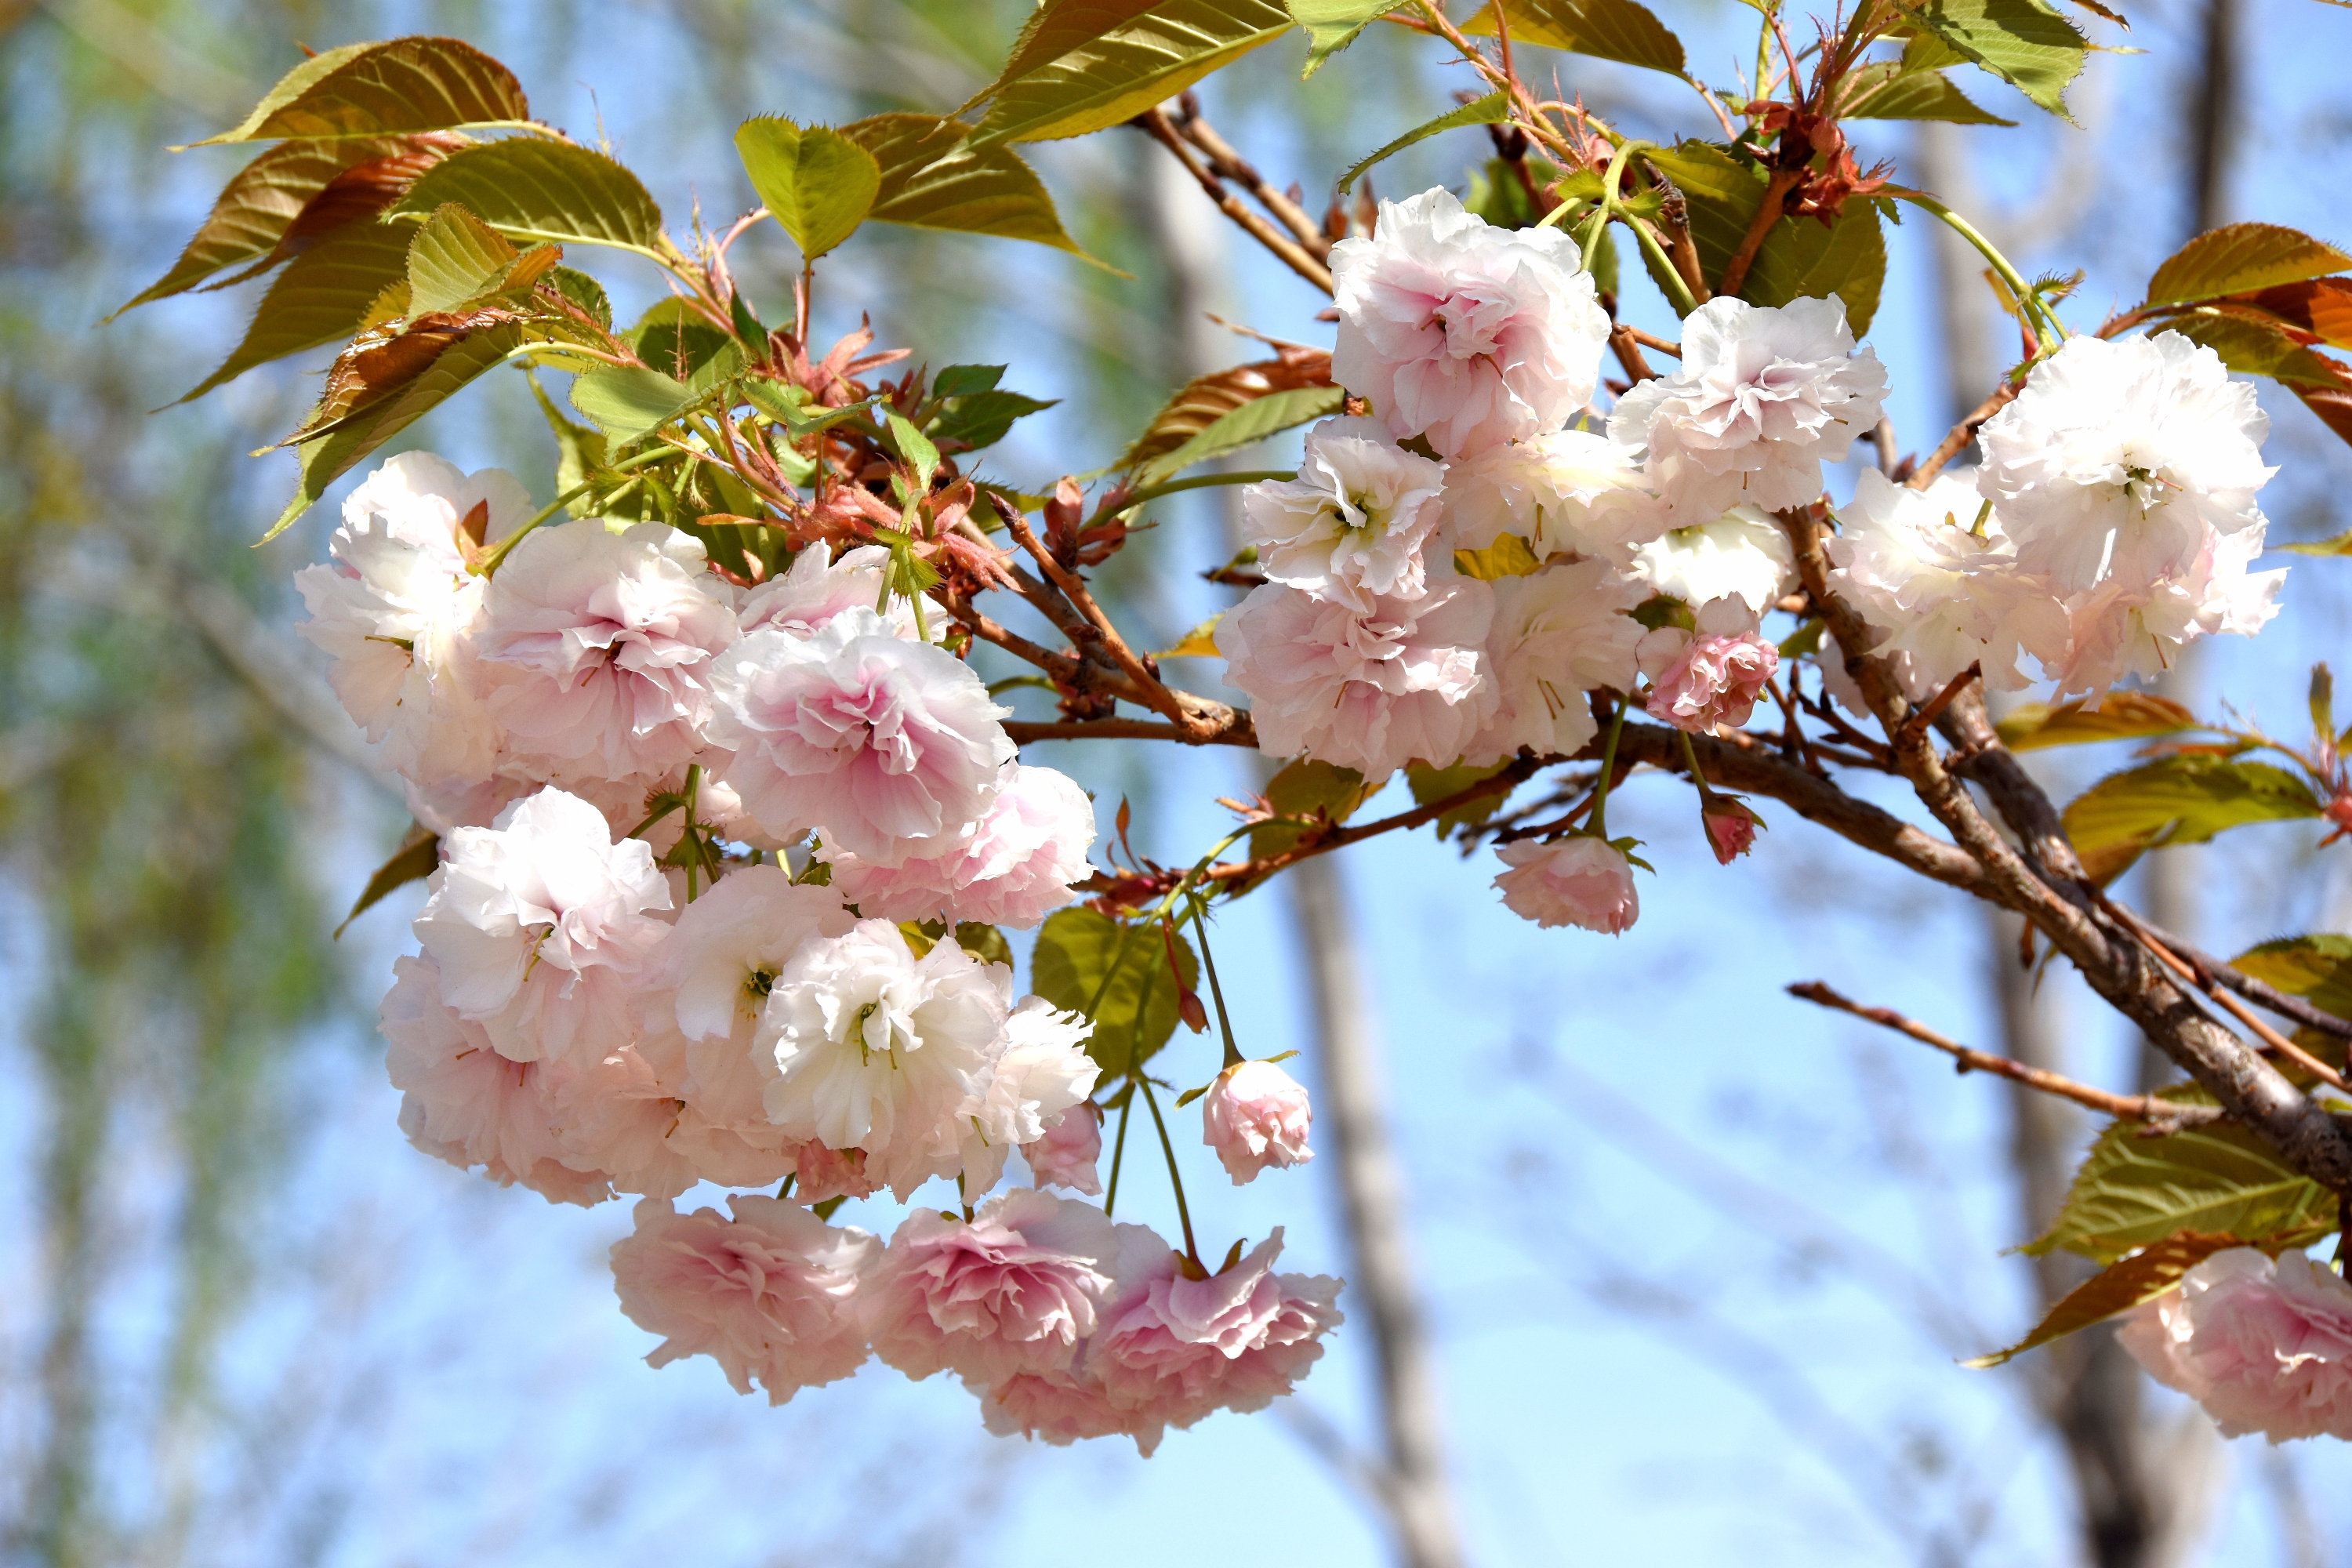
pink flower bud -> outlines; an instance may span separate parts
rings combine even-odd
[[[1497,856],[1509,868],[1493,880],[1508,909],[1542,927],[1573,926],[1613,935],[1632,927],[1638,916],[1638,899],[1626,857],[1608,843],[1592,837],[1575,837],[1547,843],[1523,839],[1497,847]]]
[[[1708,733],[1718,724],[1744,724],[1779,663],[1778,647],[1757,634],[1696,636],[1656,679],[1646,708],[1651,717],[1694,733]]]
[[[1057,1185],[1092,1196],[1102,1192],[1097,1169],[1101,1150],[1100,1110],[1091,1100],[1083,1100],[1045,1121],[1042,1136],[1020,1149],[1038,1186]]]
[[[1750,851],[1756,833],[1763,825],[1754,812],[1736,798],[1720,795],[1709,796],[1703,808],[1703,825],[1718,863],[1727,865],[1731,860]]]
[[[1236,1185],[1245,1184],[1268,1165],[1287,1168],[1313,1158],[1307,1145],[1312,1111],[1307,1092],[1272,1061],[1244,1061],[1222,1072],[1202,1099],[1204,1142],[1214,1150]]]
[[[793,1196],[798,1202],[813,1205],[836,1197],[862,1198],[869,1195],[880,1186],[866,1171],[866,1152],[861,1149],[834,1150],[814,1140],[801,1144],[796,1162],[796,1185]]]

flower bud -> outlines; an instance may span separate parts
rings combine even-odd
[[[1719,864],[1728,865],[1731,860],[1750,851],[1756,832],[1764,826],[1759,817],[1738,798],[1723,795],[1709,795],[1703,805],[1703,824],[1711,847]]]
[[[1312,1117],[1307,1093],[1272,1061],[1244,1061],[1222,1072],[1202,1099],[1204,1142],[1214,1150],[1236,1185],[1245,1184],[1268,1165],[1286,1168],[1312,1159],[1307,1142]]]

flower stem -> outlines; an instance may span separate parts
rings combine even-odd
[[[1178,1164],[1168,1131],[1150,1087],[1149,1079],[1139,1071],[1131,1080],[1143,1094],[1147,1107],[1150,1112],[1162,1146],[1173,1188],[1188,1258],[1194,1267],[1205,1270],[1197,1248]]]
[[[494,572],[519,542],[569,504],[595,489],[598,480],[592,479],[561,494],[477,562],[472,569],[477,575],[488,576]],[[676,449],[666,446],[609,466],[606,471],[614,473],[625,472],[651,462],[677,456]]]
[[[1205,926],[1205,900],[1196,893],[1190,898],[1195,929],[1200,940],[1202,958],[1209,979],[1223,1045],[1223,1067],[1228,1068],[1241,1064],[1244,1058],[1238,1049],[1215,969]]]
[[[1629,701],[1621,697],[1611,723],[1601,761],[1601,770],[1595,790],[1591,831],[1592,836],[1607,841],[1605,810],[1613,775],[1615,759]]]
[[[1923,192],[1889,185],[1885,194],[1911,203],[1942,220],[1982,255],[2016,298],[2021,311],[2046,325],[2054,340],[2063,342],[2068,335],[2063,326],[2033,291],[2014,266],[1975,227],[1942,202]]]
[[[1678,729],[1676,733],[1688,771],[1703,804],[1712,798],[1713,793],[1702,769],[1688,732]]]
[[[1115,1141],[1113,1159],[1106,1193],[1105,1214],[1107,1219],[1114,1213],[1133,1097],[1131,1090],[1120,1107],[1120,1116]]]

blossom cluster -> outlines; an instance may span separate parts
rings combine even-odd
[[[826,1222],[816,1205],[945,1181],[979,1205],[1019,1151],[1034,1183],[1094,1194],[1101,1138],[1086,1019],[1014,992],[1012,968],[965,950],[959,925],[1035,926],[1091,875],[1092,800],[1065,774],[1020,762],[982,680],[886,592],[887,551],[805,546],[779,576],[750,585],[713,572],[696,540],[664,525],[587,519],[530,528],[529,498],[512,478],[411,452],[388,461],[351,494],[328,562],[298,577],[335,689],[440,842],[440,860],[380,1017],[404,1132],[424,1152],[569,1204],[640,1194],[636,1233],[614,1250],[624,1309],[667,1337],[654,1360],[711,1353],[740,1390],[756,1381],[773,1399],[847,1375],[872,1354],[919,1377],[950,1367],[987,1397],[990,1424],[1055,1438],[1126,1431],[1144,1445],[1217,1407],[1262,1405],[1320,1352],[1319,1336],[1338,1322],[1337,1283],[1272,1273],[1278,1238],[1216,1276],[1194,1279],[1167,1244],[1087,1205],[1019,1186],[959,1215],[919,1211],[890,1242]],[[780,1190],[680,1216],[671,1201],[699,1183]],[[1241,1131],[1203,1122],[1220,1154]]]
[[[1746,722],[1782,663],[1761,623],[1798,585],[1790,541],[1775,513],[1823,504],[1824,472],[1880,421],[1886,375],[1871,348],[1856,345],[1837,300],[1801,299],[1773,308],[1717,297],[1687,316],[1674,372],[1635,382],[1604,416],[1591,405],[1612,325],[1565,233],[1495,228],[1436,189],[1381,208],[1373,234],[1332,247],[1338,323],[1332,371],[1361,408],[1311,428],[1296,478],[1246,489],[1243,514],[1265,583],[1219,620],[1214,637],[1267,752],[1314,757],[1380,780],[1405,765],[1491,767],[1517,755],[1560,758],[1591,743],[1619,696],[1693,734]],[[1913,489],[1866,468],[1834,519],[1829,584],[1864,618],[1910,697],[1920,701],[1974,664],[1994,689],[2026,686],[2028,657],[2064,696],[2162,668],[2198,636],[2260,629],[2284,573],[2247,570],[2262,542],[2263,413],[2211,352],[2171,332],[2126,342],[2075,338],[2033,369],[2019,396],[1982,429],[1983,468]],[[1501,845],[1505,903],[1533,921],[1615,932],[1631,924],[1639,907],[1623,848],[1580,830]],[[1724,859],[1753,837],[1754,814],[1710,795],[1707,833]],[[1832,637],[1817,658],[1830,695],[1866,712]]]

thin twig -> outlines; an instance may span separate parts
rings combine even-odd
[[[1273,188],[1258,171],[1216,132],[1201,115],[1194,95],[1188,92],[1180,100],[1181,114],[1173,122],[1180,134],[1202,152],[1213,174],[1245,187],[1260,205],[1296,237],[1303,248],[1318,261],[1327,261],[1332,241],[1322,233],[1321,224],[1286,194]]]
[[[2315,1030],[2340,1038],[2352,1039],[2352,1022],[2327,1012],[2294,994],[2279,990],[2136,915],[2135,920],[2153,938],[2196,966],[2210,978],[2266,1009]]]
[[[1983,1070],[2125,1121],[2144,1121],[2168,1131],[2222,1120],[2219,1107],[2175,1103],[2149,1095],[2124,1096],[2103,1090],[2011,1059],[1969,1048],[1893,1010],[1854,1003],[1819,981],[1787,985],[1788,994],[1831,1009],[1845,1012],[1926,1044],[1954,1058],[1960,1071]]]
[[[2352,1082],[2258,1018],[2245,1005],[2218,984],[2214,976],[2174,953],[2127,910],[2101,894],[2099,904],[2121,921],[2145,948],[2177,973],[2197,986],[2220,1004],[2273,1050],[2331,1087],[2352,1093]]]
[[[2015,384],[2005,384],[1952,428],[1938,445],[1924,460],[1906,483],[1914,489],[1926,489],[1944,467],[1968,446],[1981,427],[2018,395],[2022,387]]]
[[[1228,191],[1217,175],[1196,160],[1192,147],[1172,128],[1163,111],[1155,107],[1132,121],[1175,156],[1225,216],[1304,279],[1328,296],[1333,292],[1332,276],[1328,267]]]

